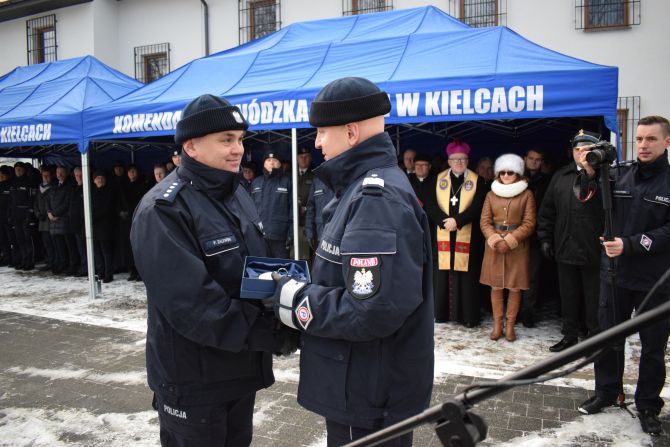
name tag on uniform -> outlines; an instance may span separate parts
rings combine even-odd
[[[234,234],[230,233],[228,234],[224,234],[209,238],[205,240],[201,241],[202,246],[206,256],[213,256],[228,251],[239,248],[238,242]]]

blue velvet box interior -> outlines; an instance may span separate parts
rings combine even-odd
[[[259,275],[266,272],[276,271],[283,268],[287,271],[290,276],[297,280],[302,281],[311,282],[311,278],[307,262],[303,260],[297,260],[247,256],[245,262],[240,291],[240,297],[250,299],[261,299],[269,297],[273,295],[275,290],[276,284],[274,280],[257,279]]]

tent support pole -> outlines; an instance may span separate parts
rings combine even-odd
[[[91,147],[81,156],[82,166],[83,187],[84,201],[84,213],[85,233],[87,260],[87,264],[89,287],[89,297],[91,300],[96,298],[97,294],[96,285],[94,255],[92,233],[92,218],[90,180],[89,153]]]
[[[291,152],[292,164],[292,198],[293,230],[293,237],[294,259],[298,260],[300,259],[298,235],[299,229],[298,198],[298,176],[297,153],[297,129],[292,127],[291,132],[292,148]]]

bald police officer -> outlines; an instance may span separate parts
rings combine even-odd
[[[265,314],[262,305],[238,298],[245,255],[266,256],[266,247],[259,218],[248,194],[239,185],[238,173],[244,150],[242,140],[248,124],[237,107],[216,96],[203,95],[187,105],[177,126],[175,141],[183,146],[181,165],[145,195],[136,210],[132,225],[131,240],[137,269],[146,284],[148,308],[147,347],[147,373],[149,385],[154,393],[154,406],[159,415],[162,446],[244,446],[250,444],[252,436],[252,418],[256,390],[268,387],[274,382],[271,353],[282,348],[276,341],[283,335],[274,331],[278,320]]]
[[[316,148],[322,150],[325,160],[314,172],[336,195],[323,211],[325,225],[316,252],[311,285],[281,277],[275,296],[275,310],[284,324],[303,331],[298,402],[304,407],[326,418],[328,445],[341,445],[420,412],[429,404],[433,379],[433,307],[431,253],[428,223],[406,175],[397,166],[395,149],[389,135],[384,132],[384,116],[392,109],[388,96],[370,81],[362,78],[342,78],[329,83],[317,95],[311,105],[310,124],[317,127]],[[386,445],[412,445],[411,432]]]

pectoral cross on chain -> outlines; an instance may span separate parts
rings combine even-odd
[[[452,206],[456,206],[456,202],[457,203],[459,199],[455,196],[451,196],[453,197],[450,199]]]

